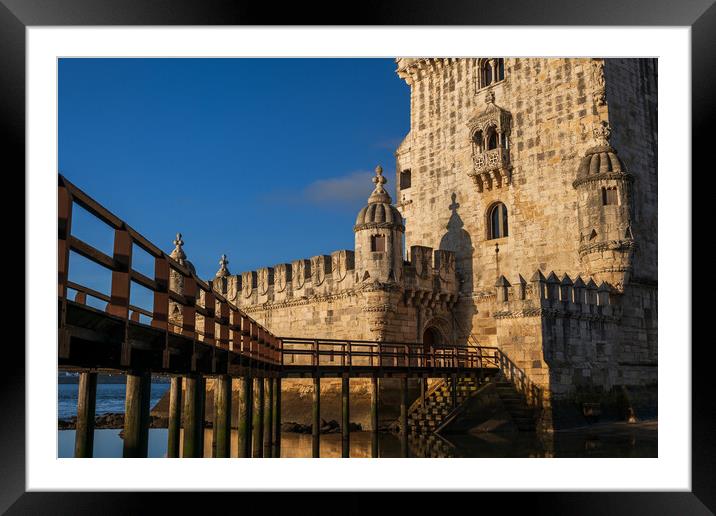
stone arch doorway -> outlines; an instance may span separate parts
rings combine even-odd
[[[430,357],[431,348],[440,346],[446,343],[443,335],[441,331],[435,326],[429,325],[424,329],[422,343],[423,341],[423,351],[426,357]]]
[[[425,328],[423,335],[423,342],[426,347],[434,345],[444,344],[444,338],[441,331],[434,326],[429,326]]]

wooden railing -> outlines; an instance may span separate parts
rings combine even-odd
[[[357,367],[402,367],[436,369],[497,367],[494,352],[497,348],[486,348],[482,347],[469,349],[463,346],[426,346],[421,343],[327,339],[318,339],[291,337],[281,337],[282,351],[282,365],[287,366],[295,365]]]
[[[204,282],[188,267],[172,258],[59,174],[58,189],[58,295],[61,301],[60,326],[64,327],[68,289],[76,291],[74,302],[86,303],[88,296],[106,303],[105,312],[121,319],[139,324],[142,315],[149,319],[149,325],[169,333],[177,334],[267,363],[279,365],[281,361],[280,342],[273,334],[242,312],[214,289],[211,281]],[[114,230],[114,244],[112,257],[72,235],[72,213],[74,204],[79,205],[97,219]],[[70,250],[111,271],[111,292],[106,294],[69,280]],[[135,244],[154,259],[154,274],[151,278],[133,268],[132,253]],[[153,307],[149,310],[130,304],[130,294],[133,283],[152,291]],[[182,278],[182,293],[176,292],[170,288],[170,271]],[[170,300],[179,307],[179,322],[169,320]],[[197,328],[197,315],[203,319],[203,329]]]

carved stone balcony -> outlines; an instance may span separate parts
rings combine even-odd
[[[480,153],[474,154],[474,165],[473,169],[469,174],[473,179],[480,193],[485,189],[499,188],[510,183],[511,179],[511,167],[509,161],[509,150],[500,147]]]

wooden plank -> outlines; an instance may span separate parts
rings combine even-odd
[[[105,254],[86,243],[73,236],[69,236],[68,241],[69,245],[69,249],[97,264],[112,271],[119,269],[113,258]]]

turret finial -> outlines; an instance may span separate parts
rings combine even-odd
[[[181,263],[187,258],[184,252],[182,247],[184,244],[181,233],[177,233],[176,238],[173,242],[175,249],[171,252],[170,256],[177,261]]]
[[[602,120],[593,130],[593,134],[595,139],[599,145],[604,146],[608,146],[611,133],[611,127],[609,123]]]
[[[222,254],[219,262],[220,266],[220,267],[215,276],[218,278],[219,277],[224,277],[230,275],[230,273],[227,267],[227,266],[229,262],[225,254]]]
[[[372,178],[372,182],[375,184],[375,188],[368,200],[369,203],[374,203],[378,202],[385,203],[391,203],[392,201],[389,195],[382,186],[387,183],[387,179],[383,175],[383,169],[379,164],[375,169],[376,176]]]

